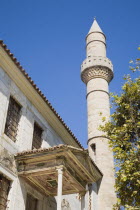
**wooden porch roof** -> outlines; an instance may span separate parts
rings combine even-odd
[[[86,185],[97,181],[103,177],[101,172],[89,156],[87,150],[81,149],[66,145],[60,145],[53,147],[49,148],[26,151],[16,154],[15,158],[17,162],[17,167],[19,176],[23,177],[29,183],[47,195],[53,196],[57,196],[57,186],[58,178],[57,169],[61,167],[63,170],[63,187],[62,194],[70,194],[77,193],[84,194],[86,190]]]

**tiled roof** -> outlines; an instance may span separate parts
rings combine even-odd
[[[35,149],[31,150],[23,151],[19,153],[17,153],[16,157],[18,157],[24,155],[32,154],[45,152],[52,151],[60,149],[67,149],[68,148],[80,151],[84,151],[88,153],[87,150],[78,148],[68,145],[63,144],[59,144],[59,145],[53,147],[45,148]]]
[[[63,144],[59,144],[59,145],[48,148],[44,148],[29,150],[23,151],[19,153],[16,154],[15,157],[17,159],[21,157],[22,158],[21,156],[31,155],[34,154],[38,154],[44,152],[48,152],[57,150],[62,149],[68,149],[75,150],[81,152],[85,152],[85,154],[87,154],[90,159],[90,160],[97,170],[103,175],[99,168],[98,167],[89,155],[88,150],[83,148],[78,148],[68,145]]]
[[[14,56],[7,47],[8,46],[4,44],[3,40],[0,40],[0,46],[2,46],[5,51],[11,59],[22,73],[30,83],[37,92],[42,98],[52,111],[59,120],[63,125],[68,132],[79,146],[82,148],[83,148],[83,147],[76,137],[75,136],[70,129],[66,124],[64,121],[52,106],[51,104],[46,97],[37,86],[31,78],[26,72],[16,58],[15,56],[14,58]]]

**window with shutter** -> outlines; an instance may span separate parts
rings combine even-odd
[[[31,195],[32,194],[27,194],[26,206],[26,210],[37,210],[37,206],[38,200]]]
[[[7,208],[7,200],[10,187],[10,181],[7,179],[2,175],[0,175],[0,210],[6,210]]]
[[[14,141],[16,141],[16,139],[18,127],[19,122],[21,114],[21,106],[17,103],[13,97],[10,97],[8,109],[6,121],[5,127],[5,131],[4,131],[7,136]]]
[[[34,149],[39,149],[41,147],[42,141],[42,133],[43,131],[41,127],[40,127],[35,121],[34,126],[33,136],[32,149],[36,148]]]

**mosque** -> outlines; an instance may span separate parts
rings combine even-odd
[[[0,39],[0,210],[112,210],[116,200],[116,196],[114,188],[115,183],[113,154],[108,145],[108,140],[98,128],[102,123],[103,116],[108,120],[110,115],[109,94],[108,86],[113,77],[113,66],[110,60],[106,56],[106,37],[95,19],[86,37],[86,58],[81,65],[81,79],[86,84],[87,90],[86,98],[87,102],[88,134],[88,149],[84,149],[78,140],[44,95],[36,85],[4,43]]]

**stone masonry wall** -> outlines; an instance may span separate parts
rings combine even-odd
[[[33,126],[35,121],[42,127],[43,131],[43,139],[42,146],[47,148],[59,144],[63,144],[62,140],[53,129],[30,102],[26,97],[4,71],[1,67],[0,70],[0,173],[2,173],[6,176],[11,180],[11,187],[8,198],[9,202],[8,203],[8,210],[25,210],[27,192],[32,194],[34,196],[39,199],[38,206],[38,210],[56,210],[56,202],[55,198],[48,198],[42,195],[26,183],[22,179],[17,176],[16,168],[14,160],[14,154],[25,150],[29,150],[32,148]],[[22,113],[18,129],[17,138],[16,142],[13,142],[9,137],[4,134],[4,131],[6,119],[9,100],[10,94],[21,104],[22,108]],[[80,207],[80,202],[76,199],[76,195],[69,196],[73,206],[75,201]],[[65,200],[65,195],[64,198]]]

